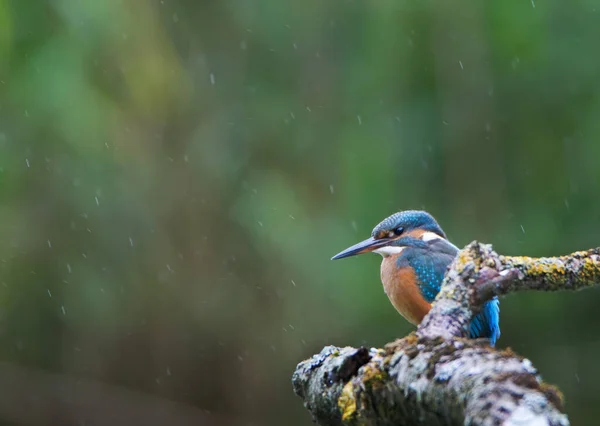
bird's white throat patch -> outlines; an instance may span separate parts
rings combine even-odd
[[[372,251],[379,254],[383,257],[387,257],[392,255],[401,253],[405,247],[393,246],[385,246]]]

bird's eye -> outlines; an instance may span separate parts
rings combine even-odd
[[[393,230],[393,233],[397,236],[401,235],[403,233],[404,229],[403,227],[398,227]]]

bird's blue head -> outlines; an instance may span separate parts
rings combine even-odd
[[[333,257],[332,260],[343,258],[369,252],[375,252],[383,255],[387,255],[400,252],[404,246],[417,239],[425,240],[436,238],[447,239],[445,234],[435,219],[428,213],[424,211],[408,210],[393,214],[382,221],[372,231],[371,237],[346,249]]]

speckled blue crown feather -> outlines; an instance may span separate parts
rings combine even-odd
[[[398,212],[388,217],[378,224],[373,230],[371,235],[375,238],[383,231],[388,232],[402,226],[406,230],[417,229],[421,229],[435,233],[446,239],[445,234],[435,219],[428,213],[424,211],[412,210],[408,210],[406,211]]]

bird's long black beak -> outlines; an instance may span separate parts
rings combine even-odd
[[[370,252],[374,250],[387,244],[389,242],[385,240],[377,240],[371,237],[348,248],[331,258],[331,260],[335,260],[360,254]]]

